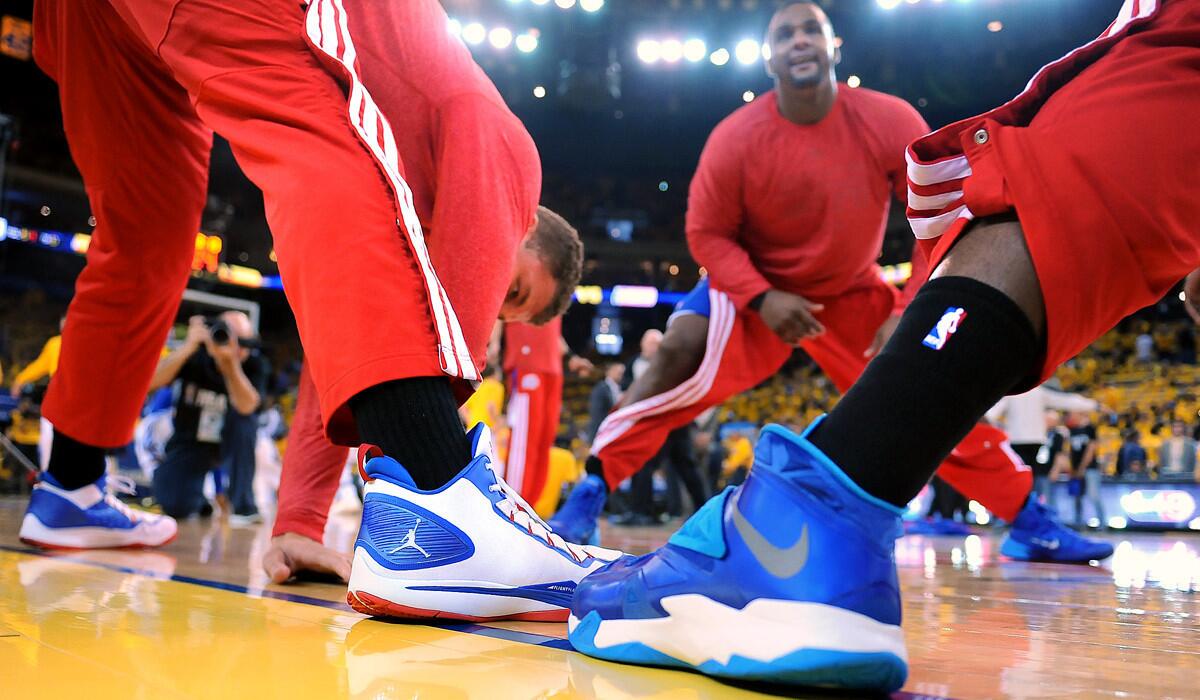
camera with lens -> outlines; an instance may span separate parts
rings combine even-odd
[[[232,336],[230,327],[227,322],[219,317],[215,317],[207,320],[206,324],[208,328],[210,336],[213,342],[219,345],[223,345],[228,344]]]

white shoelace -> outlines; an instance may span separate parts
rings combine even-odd
[[[106,479],[105,500],[106,504],[115,509],[133,522],[138,522],[149,519],[149,514],[129,507],[116,496],[117,492],[129,495],[136,495],[136,483],[128,477],[120,475],[108,475]]]
[[[537,515],[531,506],[497,474],[493,472],[497,482],[489,487],[490,491],[501,493],[505,498],[495,505],[513,522],[525,529],[532,535],[544,539],[549,545],[569,554],[577,563],[581,563],[592,556],[582,547],[566,541],[556,533]]]

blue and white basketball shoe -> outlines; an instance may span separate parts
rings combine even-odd
[[[602,478],[593,474],[589,474],[573,487],[565,502],[548,522],[553,531],[559,534],[568,541],[599,545],[599,518],[607,499],[608,487]]]
[[[569,621],[569,639],[578,651],[612,661],[693,669],[713,676],[791,684],[891,691],[902,687],[907,674],[906,649],[901,626],[901,607],[893,543],[901,535],[900,509],[868,495],[804,437],[771,424],[762,431],[755,451],[755,464],[743,486],[727,490],[708,502],[658,551],[636,559],[616,562],[587,577],[577,588]]]
[[[471,432],[473,458],[466,468],[440,490],[419,490],[406,470],[397,462],[369,446],[360,447],[360,468],[365,484],[362,522],[354,553],[347,601],[354,609],[369,615],[408,618],[445,618],[476,621],[505,619],[564,622],[578,580],[621,556],[619,552],[569,543],[552,531],[523,499],[492,470],[490,431],[480,423]]]
[[[133,491],[124,481],[103,477],[95,483],[73,490],[64,489],[49,473],[42,473],[38,484],[34,486],[18,537],[25,543],[45,548],[60,549],[122,548],[129,547],[156,547],[169,543],[177,536],[177,523],[173,518],[133,509],[123,503],[112,493],[113,487]]]
[[[1003,555],[1017,560],[1085,564],[1092,560],[1104,559],[1114,554],[1114,547],[1110,543],[1084,537],[1063,524],[1050,509],[1038,501],[1036,494],[1031,494],[1026,504],[1013,522],[1012,527],[1000,550]]]

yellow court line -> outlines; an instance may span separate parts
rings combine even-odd
[[[0,550],[0,629],[12,629],[17,635],[0,638],[0,697],[185,698],[285,697],[290,698],[648,698],[676,699],[768,696],[720,684],[695,674],[622,666],[594,660],[572,651],[422,625],[385,623],[340,610],[118,571],[77,561]]]

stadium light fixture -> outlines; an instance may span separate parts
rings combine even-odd
[[[707,48],[705,42],[698,38],[691,38],[683,43],[683,55],[686,60],[690,62],[695,63],[703,60],[707,54]]]
[[[761,50],[759,42],[752,39],[745,39],[736,43],[734,54],[738,61],[746,66],[754,63],[758,60]]]
[[[645,63],[652,64],[658,61],[661,57],[661,46],[658,41],[651,39],[647,39],[639,42],[636,50],[638,58]]]
[[[448,32],[453,36],[457,37],[461,37],[462,31],[463,29],[461,21],[452,18],[448,20],[447,27]]]
[[[535,98],[540,99],[544,98],[547,94],[544,86],[539,85],[534,87],[533,92]]]
[[[580,6],[583,11],[590,13],[596,12],[603,8],[604,4],[604,0],[580,0]]]
[[[713,52],[712,53],[709,58],[712,64],[718,66],[724,66],[730,61],[730,54],[728,50],[724,48],[720,48]]]
[[[577,0],[555,0],[555,4],[562,9],[569,9],[575,6]]]
[[[536,5],[542,6],[548,4],[549,0],[531,0],[532,3]]]
[[[513,43],[513,33],[506,27],[501,26],[493,28],[488,35],[489,42],[495,49],[506,49]]]
[[[847,83],[848,87],[852,88],[856,88],[860,87],[861,83],[861,79],[856,75],[850,75],[847,79]]]
[[[683,45],[678,39],[668,39],[661,42],[660,47],[662,61],[663,60],[668,63],[675,63],[679,61],[683,58]]]
[[[896,8],[901,4],[902,0],[875,0],[878,6],[885,10],[891,10]]]
[[[538,45],[538,38],[533,32],[527,32],[516,36],[515,43],[517,50],[523,53],[531,53],[537,49]]]
[[[462,38],[469,44],[477,45],[483,42],[486,38],[487,33],[485,27],[481,24],[477,22],[471,22],[463,27],[462,32]]]
[[[755,98],[755,92],[748,90],[742,94],[742,98],[744,102],[748,103],[752,102]]]

